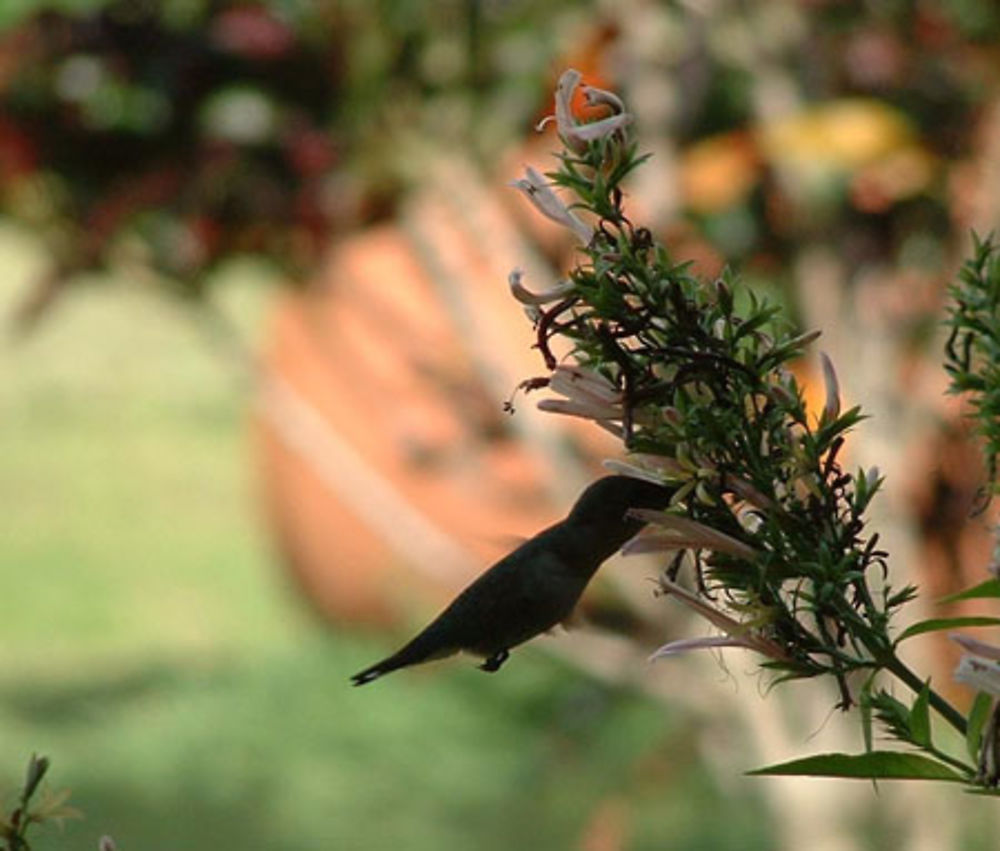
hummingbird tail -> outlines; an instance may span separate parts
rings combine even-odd
[[[353,685],[358,686],[366,684],[371,682],[386,674],[406,665],[406,662],[397,660],[398,654],[387,658],[352,676],[351,679]]]
[[[352,676],[351,680],[356,687],[373,681],[384,675],[404,667],[445,657],[457,652],[458,647],[451,647],[443,648],[437,647],[437,641],[425,633],[421,633],[412,641],[394,654]]]

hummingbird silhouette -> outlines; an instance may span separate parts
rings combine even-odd
[[[511,649],[567,620],[589,581],[602,563],[643,527],[645,522],[625,515],[629,508],[666,508],[675,489],[618,474],[599,479],[585,489],[565,519],[545,529],[499,561],[470,584],[434,621],[396,653],[351,677],[355,686],[366,684],[397,669],[449,656],[462,651],[486,658],[480,670],[496,672],[508,658]]]

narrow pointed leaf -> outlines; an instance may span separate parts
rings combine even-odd
[[[982,738],[983,728],[992,707],[992,697],[986,693],[979,692],[974,700],[968,716],[966,740],[967,749],[970,757],[974,759],[978,758]]]
[[[962,617],[940,618],[929,619],[914,624],[904,630],[897,640],[897,644],[914,636],[930,632],[954,629],[1000,625],[1000,618],[984,616],[964,616]]]
[[[930,690],[928,679],[925,683],[910,709],[909,727],[913,743],[925,748],[931,746],[931,726],[929,708],[929,698]]]
[[[965,782],[966,778],[940,762],[920,755],[890,751],[873,751],[865,754],[853,755],[835,753],[812,756],[747,772],[753,776],[806,776],[863,779],[902,779]]]
[[[866,699],[862,699],[860,703],[860,710],[861,714],[863,739],[866,753],[872,752],[873,748],[873,731],[872,710],[870,702]]]
[[[945,597],[938,601],[941,604],[956,602],[969,599],[990,598],[996,598],[1000,597],[1000,580],[991,578],[971,588],[965,590]]]

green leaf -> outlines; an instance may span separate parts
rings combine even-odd
[[[746,772],[752,776],[809,776],[863,779],[867,780],[878,779],[938,780],[952,782],[965,782],[965,778],[942,763],[921,755],[891,751],[873,751],[865,754],[853,755],[835,753],[818,755]]]
[[[984,726],[989,716],[992,706],[992,697],[986,693],[978,692],[974,700],[968,716],[967,726],[966,743],[969,755],[974,759],[978,759]]]
[[[996,598],[1000,597],[1000,580],[991,578],[973,587],[957,593],[947,596],[937,602],[943,604],[971,599],[988,598]]]
[[[897,644],[909,638],[925,633],[950,629],[1000,625],[1000,618],[983,616],[962,616],[964,617],[941,618],[935,618],[922,621],[912,625],[905,630],[896,641]]]
[[[910,711],[909,725],[912,742],[924,748],[931,746],[931,727],[929,709],[930,682],[928,678],[917,696]]]
[[[859,704],[861,715],[863,739],[866,753],[872,752],[873,748],[873,725],[871,695],[871,689],[873,682],[873,676],[867,679],[862,688],[861,697]]]

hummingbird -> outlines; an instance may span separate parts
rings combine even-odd
[[[626,514],[630,508],[665,508],[676,489],[627,476],[613,475],[596,480],[584,490],[565,519],[545,529],[500,560],[465,588],[435,620],[396,653],[351,677],[355,686],[363,685],[397,669],[446,657],[462,651],[486,658],[479,669],[495,673],[508,658],[511,649],[567,620],[596,569],[646,524]]]

